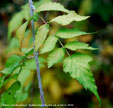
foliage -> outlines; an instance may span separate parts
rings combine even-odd
[[[17,91],[20,87],[21,86],[19,81],[18,81],[14,83],[6,92],[2,94],[1,98],[2,104],[6,104],[11,106],[7,106],[7,108],[12,108],[14,107],[10,105],[13,104],[17,103],[16,102],[15,97],[15,95]]]
[[[88,16],[81,16],[77,14],[73,11],[69,11],[71,12],[67,12],[69,13],[66,15],[59,16],[51,20],[51,22],[56,22],[64,26],[69,24],[74,21],[81,21],[86,19],[90,17]]]
[[[9,104],[14,104],[17,102],[23,101],[27,99],[29,90],[30,90],[31,82],[28,83],[27,86],[24,86],[25,82],[30,75],[31,75],[30,71],[32,70],[36,70],[35,60],[31,57],[33,56],[34,58],[33,49],[33,45],[35,46],[35,51],[39,51],[41,55],[43,53],[48,53],[47,60],[48,68],[49,68],[60,62],[63,62],[63,68],[64,72],[69,73],[71,77],[77,79],[84,88],[90,90],[97,98],[99,102],[100,103],[101,103],[97,90],[97,89],[93,75],[90,69],[89,63],[92,61],[92,58],[85,54],[72,52],[75,54],[70,55],[68,51],[69,50],[76,51],[74,50],[83,49],[94,50],[95,48],[90,47],[88,44],[76,41],[74,41],[64,44],[62,43],[62,39],[66,39],[76,37],[83,35],[90,34],[79,30],[74,28],[71,29],[63,27],[64,28],[59,30],[55,33],[52,33],[52,35],[49,33],[53,31],[51,25],[54,21],[55,22],[64,26],[68,25],[73,22],[75,21],[79,22],[80,21],[85,20],[90,17],[88,16],[82,16],[73,11],[70,11],[66,9],[59,3],[52,2],[44,3],[40,3],[39,1],[39,5],[35,5],[38,7],[36,7],[37,11],[32,18],[29,17],[28,8],[24,8],[27,6],[25,5],[22,9],[22,11],[16,14],[12,19],[9,24],[9,31],[8,36],[10,41],[11,37],[11,34],[17,29],[16,37],[18,38],[18,42],[20,47],[20,55],[12,55],[7,61],[5,66],[6,68],[2,71],[0,72],[4,75],[0,80],[0,87],[2,87],[5,83],[11,79],[16,79],[14,83],[2,94],[1,99],[1,103],[4,104],[4,103]],[[36,28],[36,33],[34,45],[31,41],[31,43],[28,48],[24,47],[23,48],[25,40],[28,37],[25,37],[26,29],[30,29],[29,27],[27,28],[29,22],[33,19],[38,21],[40,17],[42,20],[44,24],[42,25],[38,25]],[[44,11],[58,11],[65,12],[65,14],[56,17],[47,22],[46,23],[40,14]],[[38,58],[40,63],[40,68],[44,66],[45,60],[44,58],[39,56]],[[27,20],[26,21],[23,25],[22,22],[23,20]],[[56,45],[57,43],[58,42],[59,42],[60,46]],[[24,92],[22,90],[26,88],[27,88]],[[7,79],[5,77],[9,76]],[[23,13],[25,13],[24,15],[23,17]],[[20,99],[23,98],[23,100]],[[43,45],[44,42],[44,47]]]
[[[65,50],[63,48],[59,48],[54,50],[52,50],[54,51],[50,53],[48,57],[48,66],[49,68],[53,66],[55,64],[62,61],[64,57],[65,53]]]
[[[46,38],[49,31],[49,28],[47,24],[45,24],[41,26],[40,27],[37,32],[36,34],[35,41],[35,50],[37,51],[41,45],[42,45]]]
[[[70,42],[65,45],[65,48],[69,49],[73,51],[80,49],[84,49],[95,50],[96,48],[89,47],[89,45],[85,43],[76,41],[72,42]]]
[[[58,39],[59,38],[54,35],[50,35],[45,42],[44,46],[41,50],[41,53],[49,52],[53,50],[54,49],[56,44],[58,40]]]

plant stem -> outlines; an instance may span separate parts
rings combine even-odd
[[[35,52],[34,39],[35,41],[35,33],[34,24],[34,20],[31,20],[32,29],[32,33],[33,43],[34,55],[36,63],[37,71],[38,82],[40,91],[40,96],[42,104],[42,108],[45,106],[45,103],[43,90],[41,80],[40,71],[38,57],[38,52]],[[32,0],[29,0],[30,12],[32,18],[33,15],[33,4]]]

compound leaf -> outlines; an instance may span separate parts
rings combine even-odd
[[[68,13],[69,11],[68,10],[64,8],[64,6],[59,3],[51,2],[48,3],[40,5],[37,9],[38,12],[47,11],[60,11]]]
[[[55,22],[64,26],[69,24],[74,21],[81,21],[86,19],[90,17],[88,16],[83,16],[79,15],[73,11],[71,11],[66,15],[59,16],[51,20],[50,22]]]
[[[45,42],[44,46],[41,50],[41,53],[43,53],[51,51],[55,48],[56,43],[58,40],[58,38],[56,36],[52,35],[50,35]]]
[[[54,50],[49,54],[48,59],[47,63],[48,61],[48,68],[52,67],[53,65],[62,61],[65,55],[65,50],[63,48],[59,48]]]
[[[40,26],[36,34],[35,39],[35,51],[37,51],[41,45],[42,45],[46,38],[49,31],[49,25],[47,24],[43,24],[45,25]]]
[[[23,40],[26,29],[28,25],[28,22],[30,21],[26,21],[23,25],[21,25],[17,31],[17,37],[21,46],[22,43],[22,39]]]
[[[87,33],[79,30],[77,29],[61,29],[56,33],[56,37],[57,36],[61,38],[72,38],[78,36],[90,34],[92,33]]]
[[[93,48],[91,47],[87,44],[82,42],[74,41],[75,42],[70,42],[65,45],[64,47],[73,51],[80,49],[87,49],[92,50],[96,50],[96,48]]]
[[[69,72],[69,74],[70,74],[72,78],[76,78],[80,83],[81,84],[82,84],[85,89],[89,89],[90,91],[94,93],[97,98],[99,102],[100,103],[101,103],[97,90],[97,89],[93,75],[91,71],[90,70],[89,62],[93,61],[91,60],[93,59],[89,56],[84,54],[78,53],[76,53],[69,57],[64,60],[63,67],[64,72],[67,72],[65,73]]]

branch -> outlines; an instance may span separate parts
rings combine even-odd
[[[40,91],[40,96],[42,104],[42,108],[45,106],[45,103],[43,91],[41,80],[40,71],[38,57],[38,52],[35,52],[34,39],[35,41],[35,33],[34,24],[34,20],[31,20],[32,29],[32,33],[33,43],[34,55],[36,63],[37,71],[38,82]],[[32,18],[33,15],[33,4],[32,0],[29,0],[30,12]]]

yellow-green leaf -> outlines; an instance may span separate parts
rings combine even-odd
[[[63,64],[63,68],[64,72],[67,72],[65,73],[69,72],[70,76],[73,78],[77,79],[80,83],[81,84],[82,84],[85,89],[89,89],[92,93],[94,93],[97,98],[100,104],[101,102],[101,101],[97,91],[97,86],[96,88],[95,80],[91,71],[90,68],[89,62],[93,61],[91,60],[93,59],[89,56],[84,54],[78,53],[76,53],[71,56],[65,59]]]
[[[37,9],[38,12],[47,11],[60,11],[68,13],[69,11],[68,10],[64,8],[64,6],[59,3],[54,2],[51,2],[47,3],[40,5]]]
[[[49,25],[47,24],[43,24],[45,25],[40,26],[36,34],[35,39],[35,51],[37,51],[41,45],[42,45],[46,38],[48,34],[49,30]]]
[[[81,31],[77,29],[61,29],[56,33],[56,37],[57,36],[61,38],[72,38],[78,36],[90,34],[92,33],[86,33],[88,32]]]
[[[52,67],[53,65],[62,61],[65,55],[65,50],[63,48],[59,48],[54,50],[49,54],[48,59],[47,63],[48,61],[48,68]]]
[[[15,14],[11,20],[10,21],[8,25],[8,39],[10,39],[12,32],[16,30],[22,23],[22,21],[24,18],[22,13],[20,12],[16,14]]]
[[[79,15],[73,11],[71,11],[66,15],[59,16],[51,20],[50,22],[55,22],[64,26],[69,24],[74,21],[81,21],[86,19],[90,17],[88,16],[83,16]]]
[[[29,69],[25,69],[25,68],[24,66],[21,72],[18,76],[18,79],[17,80],[21,83],[21,87],[23,87],[25,83],[25,82],[30,75],[30,70]]]
[[[22,43],[22,39],[23,40],[26,29],[28,25],[29,21],[26,22],[22,25],[21,25],[17,31],[17,37],[21,46]]]
[[[50,35],[45,42],[44,46],[41,50],[41,54],[42,53],[48,52],[54,49],[57,41],[58,41],[58,38],[54,35]]]
[[[74,41],[75,42],[70,42],[65,45],[64,47],[73,51],[80,49],[87,49],[92,50],[96,50],[96,48],[93,48],[91,47],[87,44],[82,42]]]
[[[21,11],[25,19],[28,20],[30,19],[30,11],[29,4],[25,4],[27,5],[22,6],[22,11]]]

